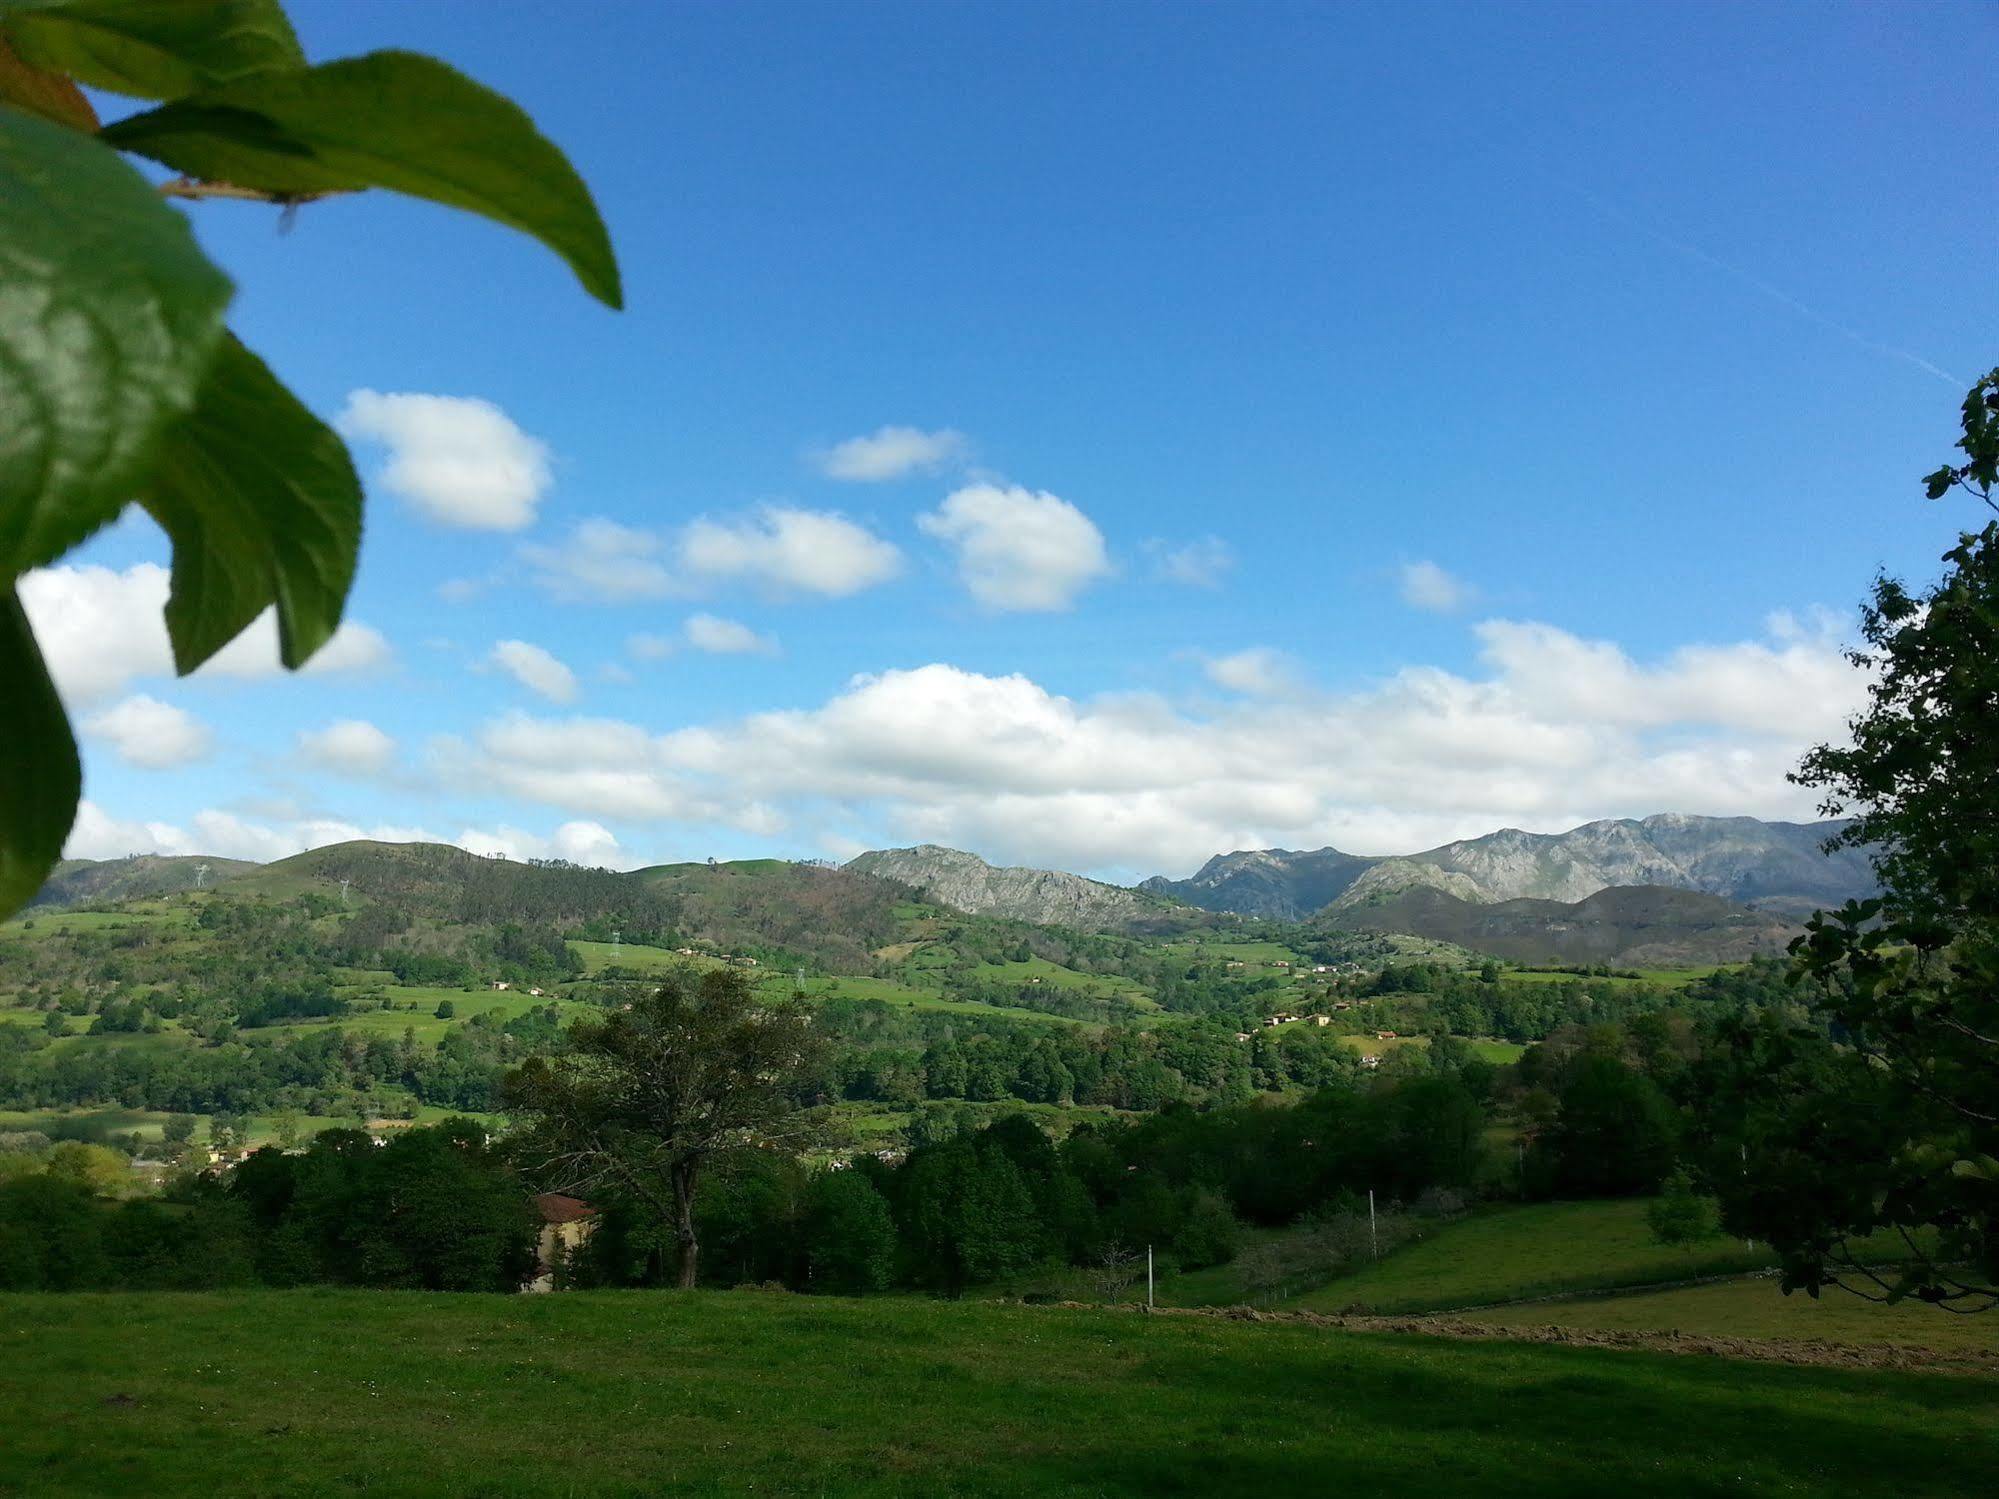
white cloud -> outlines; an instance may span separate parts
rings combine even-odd
[[[478,580],[463,578],[452,578],[440,582],[435,589],[436,596],[443,602],[456,605],[469,602],[483,592],[486,584]]]
[[[495,644],[489,659],[523,686],[553,702],[566,704],[575,701],[579,690],[575,674],[565,663],[543,648],[521,640],[505,640]]]
[[[1295,685],[1295,671],[1289,659],[1283,653],[1268,647],[1252,647],[1232,654],[1208,659],[1204,664],[1204,672],[1212,682],[1228,690],[1248,696],[1273,696],[1292,690]]]
[[[120,692],[135,680],[174,675],[173,658],[163,618],[171,578],[166,567],[142,562],[122,571],[96,565],[63,565],[31,571],[20,580],[19,592],[50,670],[66,700],[84,704]],[[269,609],[203,667],[197,677],[260,678],[281,673],[275,615]],[[392,653],[381,634],[365,624],[349,620],[305,666],[308,673],[367,670],[386,663]]]
[[[1400,595],[1406,605],[1429,612],[1452,613],[1466,607],[1474,598],[1474,591],[1465,583],[1431,561],[1420,560],[1402,565],[1399,572]]]
[[[830,816],[899,841],[938,840],[1004,859],[1120,875],[1185,871],[1230,848],[1336,845],[1361,854],[1408,852],[1507,826],[1552,832],[1598,818],[1680,810],[1810,819],[1815,798],[1784,780],[1805,747],[1840,735],[1866,686],[1828,632],[1684,648],[1652,662],[1547,626],[1493,621],[1478,628],[1483,666],[1470,675],[1416,667],[1357,691],[1243,700],[1197,715],[1148,693],[1070,699],[1023,676],[988,676],[942,663],[860,677],[822,704],[656,734],[626,721],[506,716],[452,750],[451,774],[581,817],[716,823],[764,836],[816,827]]]
[[[745,582],[775,593],[800,593],[842,598],[893,578],[900,570],[901,555],[893,545],[837,513],[767,505],[749,517],[729,521],[701,518],[683,529],[678,541],[678,559],[683,573],[708,582]]]
[[[774,655],[778,648],[774,640],[739,622],[700,612],[690,617],[684,622],[683,633],[689,645],[697,650],[713,654],[751,654]]]
[[[534,569],[534,582],[554,597],[567,602],[629,602],[669,597],[684,590],[662,560],[665,544],[653,533],[602,518],[589,518],[577,524],[562,545],[526,544],[519,547],[521,557]]]
[[[465,828],[454,842],[464,850],[485,855],[500,854],[512,860],[559,859],[582,865],[620,870],[635,868],[644,862],[623,849],[615,835],[597,821],[579,820],[563,823],[546,838],[503,823],[493,830]]]
[[[386,394],[364,389],[352,392],[335,425],[346,436],[385,444],[389,456],[378,482],[437,524],[463,529],[517,531],[532,523],[537,506],[550,485],[549,451],[543,443],[522,431],[498,406],[481,399],[409,393]]]
[[[657,662],[671,657],[677,649],[676,643],[670,638],[649,632],[639,632],[628,636],[625,649],[633,660],[648,663]]]
[[[1049,611],[1067,609],[1088,584],[1110,572],[1103,535],[1082,510],[1050,493],[978,483],[952,492],[936,512],[918,518],[919,528],[956,550],[961,579],[976,601],[988,609],[1010,611]]]
[[[1160,580],[1193,587],[1216,588],[1237,564],[1232,549],[1221,538],[1209,536],[1177,545],[1157,538],[1145,542],[1145,550],[1152,561],[1153,575]]]
[[[818,468],[828,477],[845,481],[869,482],[896,479],[914,472],[936,473],[947,465],[963,462],[969,448],[963,435],[949,428],[927,432],[913,427],[885,425],[871,435],[853,437],[815,455]]]
[[[348,719],[334,722],[319,730],[301,732],[298,737],[299,753],[309,764],[340,774],[360,777],[379,775],[393,763],[397,748],[395,739],[367,720]]]
[[[182,709],[144,695],[131,696],[83,721],[84,734],[106,742],[124,763],[140,768],[163,769],[185,766],[206,757],[212,749],[212,735],[205,725]]]

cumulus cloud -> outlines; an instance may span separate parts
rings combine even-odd
[[[1249,696],[1272,696],[1291,690],[1295,683],[1295,672],[1288,657],[1271,647],[1253,647],[1234,653],[1205,660],[1204,671],[1211,682],[1230,691]]]
[[[122,571],[96,565],[63,565],[31,571],[20,580],[19,593],[58,688],[70,703],[87,703],[117,693],[136,680],[174,675],[172,653],[163,617],[171,580],[167,567],[142,562]],[[259,678],[281,673],[275,615],[268,610],[200,669],[199,677]],[[359,671],[384,665],[392,654],[382,634],[365,624],[349,620],[303,668],[308,673]]]
[[[670,638],[651,632],[638,632],[629,636],[626,641],[626,651],[633,660],[646,663],[657,662],[671,657],[677,649],[676,643]]]
[[[142,694],[131,696],[83,721],[84,734],[107,743],[120,760],[137,768],[162,769],[181,767],[205,758],[212,750],[212,736],[207,727],[187,711]]]
[[[1404,564],[1399,571],[1399,590],[1403,602],[1411,607],[1434,613],[1453,613],[1467,606],[1474,597],[1473,590],[1465,583],[1433,562],[1425,559]]]
[[[744,582],[775,593],[799,593],[842,598],[891,579],[901,570],[899,549],[838,513],[768,505],[749,516],[733,520],[699,519],[681,531],[677,551],[683,573],[709,583]]]
[[[735,518],[701,517],[669,536],[599,518],[581,521],[560,545],[526,544],[518,552],[532,570],[533,581],[552,597],[564,602],[623,603],[705,595],[732,584],[745,584],[771,595],[848,596],[885,581],[901,571],[901,555],[896,547],[838,513],[771,505]]]
[[[969,449],[963,434],[950,429],[926,431],[906,426],[885,425],[870,435],[853,437],[815,455],[816,464],[826,477],[849,482],[871,482],[897,479],[916,472],[936,473],[946,466],[963,462]]]
[[[557,657],[543,648],[521,640],[504,640],[495,644],[488,659],[525,687],[553,702],[564,704],[575,701],[579,690],[575,673]]]
[[[461,848],[484,855],[498,855],[515,860],[554,858],[581,865],[622,870],[637,867],[642,861],[627,852],[611,831],[596,821],[578,820],[563,823],[545,838],[504,823],[491,830],[465,828],[454,841]]]
[[[533,570],[534,582],[552,596],[566,602],[600,602],[619,603],[665,598],[683,590],[663,560],[665,544],[656,534],[601,518],[589,518],[577,524],[561,545],[525,544],[518,551]]]
[[[1219,537],[1209,536],[1178,544],[1155,538],[1144,543],[1144,550],[1151,560],[1153,575],[1156,579],[1191,587],[1216,588],[1235,567],[1235,557],[1229,545]]]
[[[742,623],[706,613],[700,613],[689,617],[684,623],[683,633],[688,644],[698,651],[714,654],[751,654],[772,655],[777,653],[777,642]]]
[[[298,737],[299,754],[310,764],[339,774],[362,777],[379,775],[390,767],[396,755],[396,740],[367,720],[349,719],[336,721],[319,730],[301,732]]]
[[[1672,811],[1810,818],[1814,799],[1784,778],[1809,744],[1839,735],[1866,688],[1830,633],[1796,632],[1729,644],[1690,646],[1653,661],[1543,625],[1494,621],[1479,627],[1480,669],[1468,674],[1416,667],[1352,692],[1240,701],[1200,715],[1148,693],[1067,698],[1022,675],[991,676],[940,663],[859,677],[822,704],[658,733],[618,720],[505,716],[451,749],[456,773],[572,816],[713,823],[763,834],[819,826],[831,808],[899,840],[948,842],[1011,861],[1061,865],[1114,876],[1187,871],[1218,850],[1334,844],[1360,854],[1404,853],[1507,826],[1554,832],[1595,818]]]
[[[496,404],[480,399],[412,393],[382,393],[362,388],[351,393],[335,424],[345,436],[386,446],[388,460],[378,476],[379,484],[440,525],[473,530],[518,531],[529,525],[551,481],[548,449],[542,442],[522,431]]]
[[[961,579],[977,603],[995,611],[1053,611],[1069,608],[1083,589],[1110,571],[1104,538],[1094,523],[1077,507],[1051,493],[977,483],[951,493],[936,512],[918,517],[919,528],[948,545],[956,554]]]

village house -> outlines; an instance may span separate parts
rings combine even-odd
[[[535,997],[543,997],[544,991],[538,987],[532,987],[527,991],[529,995]]]
[[[1397,1039],[1397,1032],[1390,1030],[1383,1030],[1375,1032],[1375,1038],[1380,1041],[1387,1041]]]
[[[1248,1032],[1237,1032],[1235,1035],[1235,1040],[1240,1043],[1245,1043],[1253,1040],[1253,1034]]]
[[[1267,1028],[1294,1022],[1300,1017],[1286,1011],[1266,1017],[1264,1023]]]
[[[1333,1017],[1323,1014],[1315,1014],[1306,1018],[1308,1018],[1312,1024],[1322,1027],[1330,1025]]]
[[[1381,1057],[1377,1054],[1365,1054],[1360,1059],[1361,1066],[1365,1069],[1371,1070],[1376,1068],[1380,1065]]]
[[[491,989],[495,991],[505,991],[511,989],[512,986],[510,981],[500,980],[493,980],[491,983]]]
[[[533,1294],[555,1291],[558,1267],[581,1248],[595,1229],[598,1210],[586,1201],[561,1193],[542,1193],[533,1199],[541,1224],[536,1247],[536,1267],[522,1290]]]

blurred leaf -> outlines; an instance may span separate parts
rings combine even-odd
[[[303,68],[306,59],[277,0],[9,0],[0,10],[0,22],[23,58],[45,69],[72,75],[86,85],[137,98],[174,99],[202,88],[266,71]]]
[[[6,732],[0,735],[0,918],[20,908],[38,890],[62,852],[80,795],[81,775],[75,743],[61,702],[50,679],[18,597],[11,587],[0,591],[0,703],[6,704]]]
[[[277,380],[259,358],[231,336],[224,337],[194,410],[166,432],[141,500],[174,541],[173,578],[166,616],[177,668],[183,675],[197,668],[274,602],[277,608],[282,660],[288,668],[302,665],[337,629],[355,566],[361,529],[363,494],[344,443]]]
[[[297,71],[265,74],[201,92],[107,127],[100,138],[192,176],[287,197],[379,186],[475,212],[536,237],[568,262],[588,292],[614,308],[622,305],[618,270],[605,227],[584,184],[563,155],[515,104],[433,58],[387,50]]]
[[[92,134],[99,127],[95,111],[72,79],[34,66],[22,59],[8,44],[4,34],[0,34],[0,102],[61,125]]]
[[[90,137],[13,110],[0,111],[0,348],[0,581],[53,559],[116,514],[141,476],[162,427],[190,408],[221,331],[231,283],[201,254],[183,217],[165,204],[137,173]]]

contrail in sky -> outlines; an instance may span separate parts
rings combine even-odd
[[[1660,230],[1585,187],[1549,172],[1548,177],[1586,200],[1607,218],[1634,230],[1679,253],[1739,281],[1799,315],[1866,350],[1909,364],[1961,390],[1968,383],[1911,351],[1877,341],[1824,314],[1754,274],[1691,243]]]

